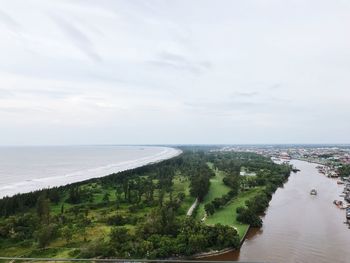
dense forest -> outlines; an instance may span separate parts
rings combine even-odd
[[[251,153],[209,151],[207,148],[185,148],[180,156],[157,163],[91,180],[4,198],[0,200],[0,254],[4,256],[43,257],[72,257],[91,258],[95,257],[144,258],[163,258],[189,256],[205,251],[218,250],[230,247],[238,248],[242,237],[235,226],[234,222],[261,228],[262,222],[259,216],[266,209],[273,194],[287,179],[291,170],[291,166],[274,164],[270,159]],[[187,215],[188,210],[196,199],[203,205],[206,217],[213,215],[218,211],[229,208],[228,204],[249,192],[255,193],[233,212],[232,224],[210,224],[196,218],[196,211],[191,215]],[[223,176],[222,183],[227,191],[222,195],[204,203],[205,199],[213,189],[212,180],[218,177],[218,171]],[[251,176],[241,176],[242,169],[249,172]]]

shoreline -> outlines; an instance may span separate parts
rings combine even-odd
[[[156,163],[179,156],[183,151],[177,148],[161,146],[155,146],[164,149],[160,152],[149,156],[136,159],[135,160],[125,161],[113,164],[91,168],[68,174],[42,178],[33,179],[29,179],[0,186],[0,199],[7,197],[11,197],[18,194],[23,194],[50,188],[64,186],[70,184],[77,183],[96,178],[101,178],[112,174],[134,169]],[[105,171],[100,174],[94,174],[90,175],[87,173],[96,172],[98,170],[103,168],[111,171],[109,172]],[[18,189],[24,189],[19,192]]]

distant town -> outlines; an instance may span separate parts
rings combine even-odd
[[[276,162],[288,164],[290,160],[294,159],[318,164],[316,167],[319,173],[331,178],[337,178],[337,185],[344,185],[344,189],[339,197],[342,197],[346,202],[339,200],[334,200],[333,202],[338,208],[346,210],[346,222],[350,229],[350,146],[339,145],[329,146],[294,145],[284,146],[269,146],[266,145],[262,146],[228,146],[222,147],[219,151],[253,152],[270,158]],[[318,192],[313,188],[310,194],[314,195]],[[293,171],[296,172],[300,170],[293,166]]]
[[[350,165],[350,146],[326,146],[296,145],[290,145],[282,146],[278,145],[274,146],[264,145],[260,146],[226,146],[221,148],[220,151],[252,152],[260,154],[264,156],[269,157],[275,160],[287,161],[293,159],[316,163],[330,167],[336,170],[340,167],[344,165]]]

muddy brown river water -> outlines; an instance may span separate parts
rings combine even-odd
[[[290,163],[301,170],[297,174],[292,173],[284,187],[277,190],[272,199],[263,219],[263,227],[259,230],[251,229],[244,243],[239,251],[227,253],[219,256],[207,258],[207,260],[230,260],[264,262],[308,262],[318,262],[320,263],[337,262],[341,263],[350,262],[350,230],[345,223],[345,211],[338,208],[333,204],[333,199],[344,200],[338,196],[342,193],[344,186],[337,184],[335,179],[328,178],[324,175],[319,173],[315,164],[302,161],[294,160]],[[319,195],[315,196],[310,195],[310,190],[313,188],[317,189]]]

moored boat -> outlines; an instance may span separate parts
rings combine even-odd
[[[350,219],[350,208],[346,208],[346,218],[349,219]]]
[[[317,195],[317,191],[314,189],[313,188],[310,192],[310,195]]]
[[[334,200],[333,203],[339,208],[343,209],[343,202],[339,200]]]

